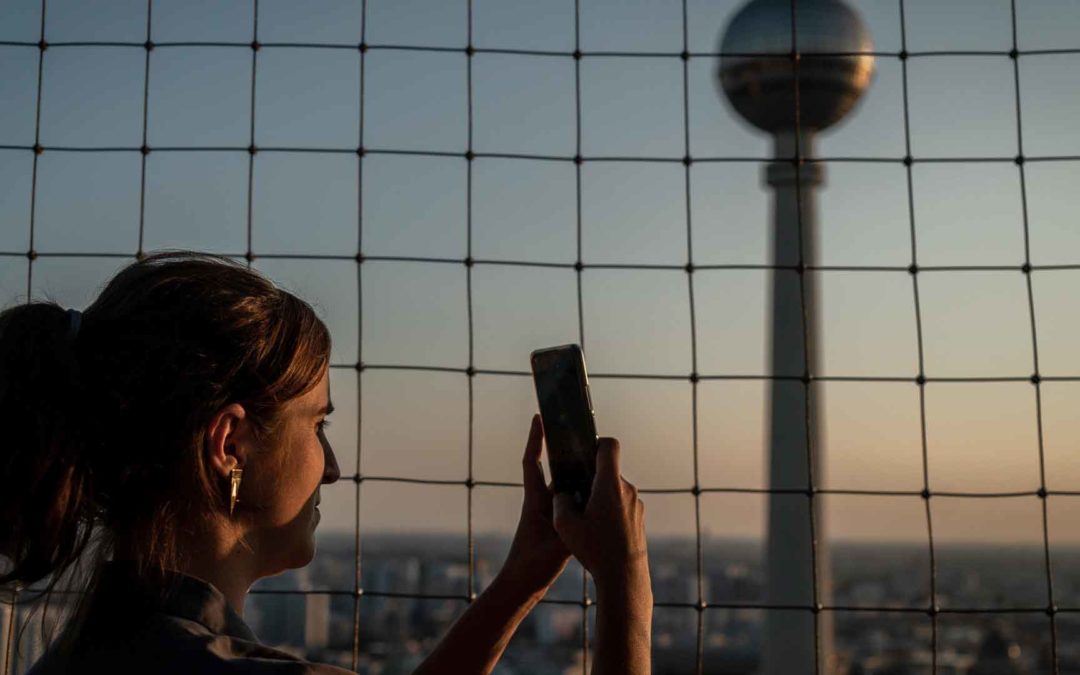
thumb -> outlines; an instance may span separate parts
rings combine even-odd
[[[543,470],[540,463],[540,457],[542,448],[543,432],[539,414],[533,416],[530,431],[523,458],[523,478],[526,498],[539,499],[547,490]]]

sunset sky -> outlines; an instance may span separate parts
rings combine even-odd
[[[361,142],[359,50],[268,46],[258,52],[254,137],[260,148],[338,149],[343,152],[260,152],[253,163],[253,252],[463,258],[467,255],[467,162],[461,157],[367,155],[360,176],[355,147],[465,153],[468,118],[466,54],[377,49],[365,55],[364,128]],[[906,267],[912,260],[909,220],[914,215],[920,266],[1022,265],[1025,258],[1013,64],[1006,55],[916,56],[907,61],[912,155],[1005,160],[914,164],[911,214],[905,168],[896,163],[829,162],[819,200],[821,265]],[[134,46],[55,47],[45,51],[39,142],[48,148],[128,148],[109,152],[46,151],[39,157],[33,248],[39,252],[130,253],[137,248],[145,51]],[[148,145],[220,149],[151,153],[146,161],[145,250],[181,246],[241,256],[246,249],[251,50],[242,46],[160,46],[149,57]],[[626,477],[642,488],[689,488],[694,482],[691,383],[603,377],[615,373],[690,375],[692,362],[687,274],[680,270],[585,270],[582,275],[584,342],[600,434],[621,439]],[[690,214],[694,264],[769,264],[769,207],[760,161],[695,162],[688,178],[679,162],[586,161],[580,171],[583,262],[685,265]],[[466,368],[470,355],[466,268],[461,263],[368,261],[358,279],[355,261],[264,260],[255,266],[314,304],[334,333],[333,361]],[[663,53],[641,57],[587,56],[581,61],[581,152],[587,157],[683,157],[682,2],[581,0],[581,50]],[[575,270],[478,263],[472,270],[473,364],[517,374],[477,376],[474,383],[474,478],[515,482],[535,400],[527,362],[533,348],[580,341]],[[332,374],[331,438],[343,472],[369,475],[464,481],[468,471],[469,383],[462,373],[380,370]],[[1039,486],[1038,417],[1031,383],[930,383],[925,396],[930,489],[972,492],[1034,492]],[[1080,162],[1032,160],[1080,154],[1080,53],[1020,57],[1022,139],[1032,265],[1080,265]],[[1019,271],[928,272],[919,276],[926,374],[931,377],[1028,377],[1035,371],[1025,278]],[[577,259],[575,165],[569,161],[479,158],[472,175],[472,257],[571,264]],[[911,383],[830,382],[823,385],[823,487],[920,491],[923,485],[918,388]],[[574,60],[568,56],[478,54],[473,59],[473,150],[571,157],[575,152]],[[823,375],[916,377],[918,369],[914,296],[907,272],[820,272]],[[29,250],[38,58],[38,40],[40,2],[9,0],[0,7],[0,251]],[[704,375],[766,375],[767,270],[703,270],[694,273],[698,371]],[[702,487],[766,488],[765,380],[710,380],[698,385],[698,476]],[[1008,51],[1012,46],[1009,0],[906,0],[908,50]],[[905,148],[901,61],[881,55],[869,93],[847,119],[818,138],[820,157],[902,158]],[[466,532],[466,488],[370,481],[360,487],[361,530]],[[737,118],[713,85],[715,57],[694,56],[688,64],[689,152],[696,158],[768,158],[772,142]],[[574,2],[473,1],[476,47],[573,51]],[[1040,500],[1029,497],[931,500],[937,541],[1037,542],[1043,538]],[[1039,369],[1043,376],[1079,376],[1077,270],[1037,271],[1033,277]],[[370,1],[365,38],[372,45],[466,46],[466,2]],[[258,40],[353,45],[361,40],[360,1],[305,3],[260,1]],[[830,537],[925,541],[925,513],[918,497],[824,496]],[[154,0],[152,40],[250,43],[253,33],[251,4]],[[1047,488],[1080,491],[1080,382],[1045,382],[1041,388]],[[112,2],[107,10],[74,0],[49,0],[47,41],[144,42],[146,1]],[[127,258],[43,258],[33,262],[32,296],[84,308]],[[1080,48],[1080,3],[1016,0],[1020,50]],[[763,537],[765,495],[714,492],[701,497],[703,530],[711,536]],[[691,536],[694,531],[694,497],[687,493],[646,495],[650,533]],[[473,493],[476,532],[512,532],[521,490],[482,486]],[[709,53],[738,2],[688,0],[688,49]],[[901,50],[899,3],[893,0],[854,1],[881,52]],[[323,529],[353,529],[356,486],[348,479],[323,490]],[[1080,496],[1049,500],[1051,537],[1057,542],[1080,542]],[[27,259],[0,256],[0,306],[27,299]]]

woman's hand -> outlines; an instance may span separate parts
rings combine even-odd
[[[554,513],[553,492],[546,483],[540,461],[543,433],[540,417],[537,413],[532,419],[531,427],[522,462],[523,466],[524,498],[519,523],[508,555],[500,574],[509,583],[521,590],[542,595],[561,573],[569,560],[570,553],[553,526]]]
[[[570,495],[560,494],[555,499],[555,526],[562,540],[594,577],[597,590],[597,633],[592,675],[649,675],[651,671],[651,631],[653,598],[651,589],[644,521],[644,505],[635,486],[622,478],[619,466],[619,443],[615,438],[598,438],[596,473],[588,503],[583,512],[578,512]]]
[[[648,560],[644,520],[645,508],[636,487],[621,476],[619,443],[617,439],[605,437],[598,439],[595,477],[589,500],[583,512],[576,511],[571,495],[561,493],[554,499],[555,511],[554,525],[560,537],[593,576],[600,594],[609,585],[624,588],[631,587],[640,595],[650,594]]]

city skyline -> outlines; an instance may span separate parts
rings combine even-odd
[[[370,536],[374,549],[361,566],[360,625],[353,624],[355,568],[352,535],[319,534],[323,555],[309,566],[260,581],[246,599],[244,617],[263,642],[306,658],[351,668],[354,631],[359,630],[357,671],[363,675],[391,667],[413,667],[466,606],[468,566],[464,548],[448,537]],[[1031,672],[1048,671],[1049,619],[1039,609],[1046,604],[1046,585],[1037,550],[976,547],[939,550],[936,568],[937,602],[942,610],[937,619],[939,668],[945,673],[963,672],[980,659],[987,640],[1001,639],[1020,648],[1009,652],[1008,661]],[[896,673],[924,673],[931,664],[932,620],[923,612],[909,612],[929,605],[930,567],[926,549],[917,545],[863,545],[835,546],[833,564],[836,594],[834,613],[841,663]],[[763,620],[770,610],[759,607],[764,593],[760,546],[718,541],[704,544],[702,578],[705,601],[704,673],[749,672],[760,662]],[[595,609],[582,609],[580,568],[572,566],[519,628],[495,674],[563,675],[569,667],[580,673],[583,618],[587,616],[591,636],[595,634]],[[651,557],[656,607],[652,629],[654,671],[669,674],[694,673],[697,558],[693,541],[681,546],[658,546]],[[1062,559],[1055,576],[1059,672],[1070,675],[1080,672],[1080,651],[1075,646],[1080,624],[1075,618],[1080,598],[1080,549],[1073,547]],[[477,537],[474,570],[478,590],[490,583],[509,541],[504,537]],[[35,621],[24,633],[12,675],[23,673],[40,645]],[[0,611],[0,635],[9,616]],[[64,612],[63,598],[49,611]]]

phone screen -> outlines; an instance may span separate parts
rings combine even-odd
[[[597,436],[583,354],[579,346],[574,344],[534,351],[531,356],[532,369],[548,452],[548,458],[554,491],[573,494],[576,507],[583,509],[589,498],[595,470]]]

